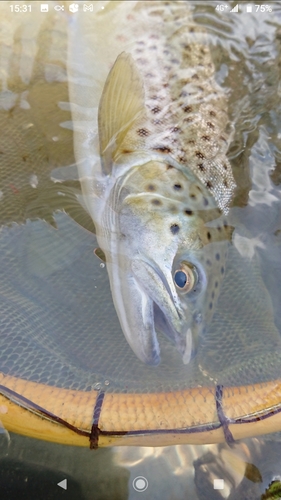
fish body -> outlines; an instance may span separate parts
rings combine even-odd
[[[113,299],[123,332],[132,349],[141,361],[155,366],[161,361],[157,332],[161,331],[173,342],[182,356],[184,363],[188,363],[196,351],[200,336],[205,330],[212,316],[225,268],[224,262],[230,230],[222,215],[227,214],[235,186],[230,164],[226,157],[229,141],[228,120],[224,93],[214,80],[214,69],[205,34],[193,22],[186,2],[135,2],[124,31],[117,31],[116,41],[123,37],[126,50],[120,53],[113,65],[106,80],[98,108],[98,124],[100,159],[94,168],[91,182],[89,209],[95,224],[98,242],[105,255]]]

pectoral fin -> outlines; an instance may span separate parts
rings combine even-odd
[[[144,91],[141,77],[132,57],[129,53],[123,52],[117,58],[106,80],[99,106],[98,117],[98,123],[100,147],[100,152],[103,170],[105,174],[110,174],[115,154],[123,141],[129,129],[145,110],[144,97]]]

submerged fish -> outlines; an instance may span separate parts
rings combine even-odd
[[[235,185],[230,164],[226,157],[229,141],[228,119],[224,93],[214,80],[214,69],[205,33],[193,22],[186,2],[147,2],[135,2],[126,22],[126,32],[117,32],[116,39],[130,40],[125,51],[118,56],[106,80],[100,101],[98,113],[98,127],[101,163],[93,167],[94,171],[91,188],[90,211],[95,224],[98,242],[105,255],[113,299],[123,332],[132,349],[141,361],[156,366],[160,360],[160,351],[156,331],[164,333],[175,345],[182,356],[184,363],[188,363],[196,351],[199,337],[206,329],[213,313],[225,267],[224,260],[231,231],[222,216],[228,212]]]

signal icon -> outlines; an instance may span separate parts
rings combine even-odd
[[[239,8],[238,3],[234,8],[229,11],[231,12],[238,12]]]

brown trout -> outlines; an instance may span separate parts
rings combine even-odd
[[[187,2],[156,1],[132,2],[122,25],[114,28],[116,45],[123,46],[106,79],[99,104],[97,118],[100,161],[94,153],[91,158],[90,170],[79,170],[86,205],[94,221],[98,242],[105,256],[113,300],[123,332],[129,344],[139,359],[148,364],[157,365],[160,360],[160,350],[156,331],[163,333],[175,344],[186,365],[196,352],[200,335],[206,332],[214,310],[225,268],[225,256],[231,232],[224,217],[228,212],[235,186],[231,168],[226,156],[230,138],[226,101],[224,93],[214,79],[214,70],[206,33],[193,22]],[[76,154],[78,162],[83,163],[83,144],[95,142],[92,123],[90,129],[76,139]],[[105,8],[119,9],[105,2]],[[77,90],[70,97],[75,102]]]

